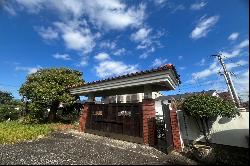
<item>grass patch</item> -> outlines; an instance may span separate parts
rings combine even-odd
[[[40,137],[44,136],[53,131],[56,130],[56,126],[59,124],[22,124],[16,121],[10,121],[8,122],[4,122],[0,123],[0,144],[5,144],[21,142],[21,141],[37,139],[39,137]]]

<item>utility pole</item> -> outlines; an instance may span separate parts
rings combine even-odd
[[[230,73],[228,72],[225,64],[222,57],[221,58],[221,54],[217,54],[219,55],[211,55],[214,56],[218,57],[218,61],[219,61],[224,71],[224,75],[223,73],[227,86],[228,86],[228,90],[233,100],[237,107],[238,109],[240,106],[240,101],[235,89],[235,88],[232,81]]]

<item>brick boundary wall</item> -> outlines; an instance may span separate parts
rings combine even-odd
[[[85,127],[87,119],[87,118],[89,111],[89,107],[91,103],[85,102],[83,105],[83,109],[80,116],[79,123],[79,131],[81,132],[85,132],[86,126]]]
[[[143,119],[142,117],[143,123],[143,143],[147,145],[154,146],[157,144],[156,122],[155,119],[156,116],[155,111],[155,101],[152,99],[143,99],[142,104],[142,109]]]
[[[175,109],[171,110],[170,111],[171,127],[172,129],[173,145],[175,150],[180,151],[181,151],[182,147],[181,146],[180,134],[178,121],[177,117],[177,113]]]

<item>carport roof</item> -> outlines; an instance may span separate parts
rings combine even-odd
[[[76,85],[72,85],[68,87],[70,90],[71,94],[80,95],[84,95],[86,96],[91,93],[97,96],[117,94],[139,93],[144,91],[143,88],[146,85],[151,85],[153,91],[169,90],[174,88],[181,83],[180,81],[180,77],[177,73],[175,67],[171,64],[167,64],[153,69],[128,74],[124,75],[105,79],[86,83],[84,82]]]

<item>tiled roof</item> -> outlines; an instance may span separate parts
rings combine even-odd
[[[216,92],[216,90],[207,90],[209,91],[194,92],[181,94],[173,95],[164,96],[160,96],[157,98],[155,99],[158,100],[172,100],[173,98],[176,99],[184,99],[189,96],[197,94],[202,94],[213,95],[214,92]]]
[[[91,82],[83,82],[79,84],[75,85],[68,86],[67,88],[72,88],[79,87],[87,85],[90,85],[98,83],[105,82],[113,80],[117,80],[118,79],[130,77],[144,74],[151,73],[164,70],[173,70],[174,73],[177,80],[178,80],[179,84],[181,83],[180,79],[180,75],[178,75],[176,70],[174,66],[175,65],[169,64],[165,64],[165,65],[155,68],[154,68],[150,70],[141,71],[133,73],[130,73],[128,74],[115,77],[111,77],[106,79],[99,80]]]

